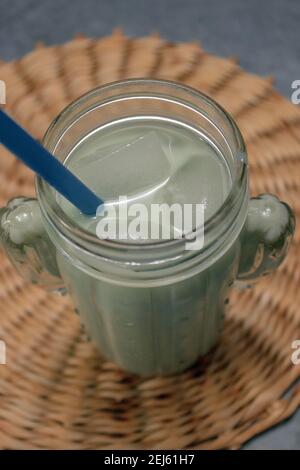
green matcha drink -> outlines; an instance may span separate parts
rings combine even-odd
[[[144,376],[172,374],[185,370],[215,345],[222,329],[229,291],[235,280],[247,281],[272,272],[285,258],[294,229],[294,217],[289,207],[270,194],[249,199],[247,158],[243,140],[235,123],[218,105],[201,93],[171,82],[138,79],[114,84],[94,90],[71,105],[55,120],[45,136],[44,145],[88,186],[105,201],[104,207],[93,218],[82,214],[41,179],[37,179],[37,199],[16,198],[0,211],[0,232],[2,243],[13,263],[26,279],[52,289],[66,289],[72,298],[85,328],[104,356],[126,370]],[[179,226],[176,217],[171,224],[174,231],[168,239],[162,235],[166,220],[162,216],[155,239],[148,233],[124,233],[121,195],[126,196],[129,210],[137,204],[147,209],[152,224],[152,207],[156,205],[180,206],[200,204],[204,209],[204,243],[196,249],[187,249],[186,239],[200,230],[196,218],[184,236],[177,237]],[[123,229],[116,237],[99,238],[98,226],[105,220],[105,210],[116,209],[109,219]]]
[[[136,120],[118,122],[95,131],[80,141],[64,161],[65,165],[105,201],[118,209],[118,196],[127,196],[129,208],[134,203],[143,203],[150,212],[151,204],[181,204],[203,204],[206,219],[212,216],[220,207],[226,198],[231,188],[231,175],[226,161],[216,147],[203,138],[200,133],[177,122],[140,118]],[[59,203],[72,219],[82,227],[95,233],[98,217],[91,218],[83,215],[71,204],[58,195]]]
[[[239,248],[234,247],[212,267],[181,282],[168,282],[164,286],[158,279],[155,286],[139,285],[121,285],[114,280],[107,282],[86,274],[79,270],[65,257],[58,254],[58,265],[68,289],[76,300],[77,307],[90,335],[100,346],[106,357],[117,362],[123,368],[145,375],[156,373],[171,373],[182,370],[195,361],[200,354],[205,354],[214,343],[222,325],[224,304],[228,285],[232,281],[235,259]],[[135,122],[121,122],[93,132],[79,143],[66,159],[65,164],[91,188],[106,201],[117,201],[118,195],[126,195],[131,202],[141,201],[147,206],[153,203],[202,203],[205,207],[205,218],[212,216],[221,206],[228,194],[231,186],[231,175],[225,160],[217,150],[198,133],[184,127],[179,123],[140,119]],[[61,205],[71,218],[82,227],[94,233],[97,218],[86,217],[70,204],[59,197]]]

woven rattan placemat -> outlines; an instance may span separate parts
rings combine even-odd
[[[103,361],[94,347],[86,339],[68,298],[48,293],[23,281],[16,273],[2,251],[0,258],[0,338],[7,343],[7,365],[0,365],[0,448],[99,448],[207,448],[238,448],[251,437],[290,416],[300,404],[300,387],[294,385],[300,374],[300,365],[296,366],[291,363],[291,343],[300,337],[300,262],[300,224],[287,260],[278,272],[249,289],[232,293],[223,335],[217,348],[207,357],[190,370],[178,376],[144,380],[120,371],[114,364]],[[97,85],[127,77],[150,76],[182,81],[212,96],[235,117],[247,142],[251,171],[251,188],[253,193],[273,192],[290,204],[298,217],[300,210],[300,109],[276,93],[270,80],[244,72],[235,60],[221,58],[205,53],[197,43],[171,44],[155,36],[130,40],[117,30],[112,36],[96,39],[78,37],[63,46],[45,47],[39,44],[34,51],[18,61],[0,64],[0,79],[7,83],[7,110],[35,136],[41,138],[50,122],[70,101]],[[0,148],[0,202],[3,206],[13,195],[34,195],[33,174]],[[284,394],[294,384],[292,391],[285,399]]]

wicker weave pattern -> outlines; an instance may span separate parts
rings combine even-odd
[[[180,376],[143,380],[120,371],[115,365],[102,361],[94,347],[86,340],[68,297],[59,297],[27,284],[17,275],[5,256],[1,253],[0,289],[1,301],[0,335],[7,343],[7,366],[0,366],[0,448],[32,448],[131,448],[238,448],[251,437],[290,416],[300,404],[300,386],[295,386],[288,399],[283,399],[283,394],[300,377],[300,367],[291,364],[291,342],[300,338],[300,288],[300,230],[299,225],[289,258],[276,274],[259,282],[253,289],[232,293],[223,337],[217,348],[193,368]],[[42,137],[51,120],[72,100],[97,85],[127,77],[151,76],[181,81],[209,94],[235,116],[248,146],[253,194],[267,191],[275,193],[293,207],[298,218],[300,210],[300,110],[275,92],[270,81],[243,71],[234,59],[224,59],[207,54],[195,43],[171,44],[155,36],[130,40],[117,30],[113,35],[96,40],[79,36],[63,46],[47,47],[40,45],[20,61],[0,65],[0,78],[7,83],[7,110],[38,138]],[[17,194],[34,195],[32,174],[0,148],[0,204],[4,204]]]

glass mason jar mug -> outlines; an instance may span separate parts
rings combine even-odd
[[[205,222],[204,230],[205,244],[199,250],[185,250],[185,238],[143,243],[131,243],[120,240],[99,239],[96,234],[86,229],[59,204],[55,191],[41,178],[36,179],[37,199],[19,197],[12,200],[1,211],[1,237],[4,248],[19,272],[28,280],[54,290],[66,289],[71,296],[87,332],[106,358],[116,362],[121,368],[144,376],[177,373],[186,369],[215,345],[223,326],[224,312],[230,289],[236,280],[249,281],[271,272],[282,262],[286,255],[294,229],[294,217],[290,208],[274,196],[265,194],[249,200],[247,156],[242,137],[233,119],[212,100],[199,92],[179,84],[160,80],[137,79],[115,83],[95,89],[68,106],[51,125],[44,138],[43,145],[63,163],[83,139],[99,130],[117,122],[128,128],[146,118],[152,122],[176,123],[178,133],[184,126],[198,133],[199,139],[206,139],[221,153],[230,174],[231,185],[227,195],[215,212]],[[151,158],[145,161],[145,173],[151,166]]]

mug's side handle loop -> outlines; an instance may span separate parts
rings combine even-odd
[[[295,228],[295,218],[291,209],[286,203],[282,202],[275,196],[268,194],[262,194],[257,197],[250,199],[248,213],[246,223],[241,236],[241,254],[238,273],[238,280],[245,281],[253,280],[261,276],[268,274],[278,267],[285,258],[289,248]]]
[[[50,290],[64,292],[63,282],[60,276],[56,260],[56,250],[46,231],[42,220],[38,202],[35,198],[17,197],[8,202],[6,207],[0,209],[0,233],[1,243],[12,263],[23,278],[32,283],[40,285]]]

